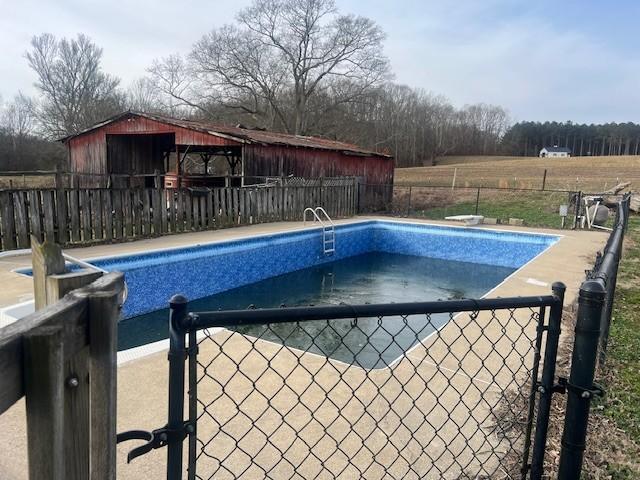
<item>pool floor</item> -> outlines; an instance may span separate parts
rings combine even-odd
[[[274,277],[190,302],[189,311],[245,309],[251,306],[258,308],[345,303],[353,304],[425,301],[481,297],[512,273],[512,268],[389,253],[376,252],[363,254]],[[448,321],[448,314],[430,316],[413,316],[405,320],[395,317],[358,319],[356,326],[349,320],[323,321],[309,321],[298,325],[289,323],[267,326],[251,326],[238,329],[241,333],[327,356],[340,361],[357,364],[365,368],[378,368],[390,363],[400,355]],[[123,350],[167,338],[168,309],[164,309],[122,321],[119,325],[119,349]]]

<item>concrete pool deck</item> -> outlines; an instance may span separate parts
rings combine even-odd
[[[596,251],[603,247],[608,233],[592,231],[565,231],[503,226],[480,226],[471,228],[486,228],[500,230],[563,235],[556,244],[516,272],[491,292],[490,296],[536,295],[549,293],[551,283],[557,280],[567,284],[566,304],[574,301],[585,270],[592,265]],[[118,370],[118,430],[158,428],[166,423],[167,371],[166,351],[124,364]],[[392,374],[397,378],[409,376],[419,368],[424,378],[434,377],[430,388],[443,394],[442,401],[455,402],[455,391],[444,387],[454,385],[461,392],[474,385],[490,385],[492,381],[508,383],[509,379],[500,379],[501,372],[492,370],[491,365],[483,370],[477,365],[479,360],[469,357],[464,366],[465,372],[476,372],[470,378],[459,374],[455,363],[442,344],[426,343],[414,349],[392,371],[388,369],[375,373],[361,392],[363,399],[371,398],[372,392]],[[301,222],[282,222],[219,230],[175,235],[127,243],[68,249],[67,253],[82,259],[234,239],[248,236],[303,229]],[[26,445],[23,401],[0,417],[0,428],[5,434],[0,449],[0,478],[9,480],[26,478]],[[0,293],[0,307],[32,299],[31,279],[12,272],[13,269],[31,265],[29,255],[0,258],[0,277],[3,287]],[[126,453],[135,441],[118,447],[118,478],[164,478],[165,449],[154,451],[127,466]],[[433,341],[450,337],[455,350],[469,349],[469,343],[453,341],[459,331],[454,321],[450,327],[445,327]],[[384,418],[382,405],[374,405],[374,410],[380,413],[380,418],[373,416],[379,429],[393,431],[397,426],[392,418]],[[448,225],[454,223],[369,216],[361,216],[355,220],[377,219]],[[243,364],[249,374],[260,371],[261,364],[258,358]],[[450,425],[441,434],[441,442],[459,438]],[[202,356],[211,356],[215,349],[214,342],[205,342]],[[331,395],[348,402],[348,389],[341,388]],[[476,388],[464,399],[475,405],[474,397],[485,396]],[[262,342],[259,349],[266,355],[274,351],[274,345]],[[203,395],[215,394],[215,386],[204,386],[199,392]],[[309,366],[318,365],[320,357],[304,356]],[[280,478],[290,478],[290,472],[284,471],[278,474],[274,470],[273,475]],[[470,417],[469,410],[455,413],[461,418]],[[239,343],[232,351],[241,351],[242,339],[231,339]],[[353,409],[353,415],[361,413],[353,406],[344,404],[346,409]],[[201,432],[208,432],[214,426],[204,424]],[[468,445],[477,441],[469,431]],[[490,354],[494,348],[487,344],[483,348]],[[335,223],[347,223],[355,221],[349,218]],[[384,438],[384,434],[377,440],[372,438],[372,445]],[[442,457],[445,464],[455,460]],[[491,321],[481,317],[479,323]],[[380,455],[393,456],[394,451]],[[215,338],[223,339],[224,331]],[[356,377],[359,369],[351,369]],[[370,478],[377,478],[372,470]],[[423,462],[422,458],[416,457],[416,461]],[[313,465],[308,472],[313,475]],[[392,422],[386,428],[384,422]],[[345,440],[345,449],[350,440]],[[260,478],[250,475],[246,478]]]

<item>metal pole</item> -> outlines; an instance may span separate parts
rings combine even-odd
[[[557,302],[551,306],[547,333],[541,382],[538,387],[539,400],[531,468],[531,480],[541,479],[543,474],[543,467],[549,420],[555,376],[558,346],[561,329],[561,322],[564,297],[566,287],[562,282],[557,282],[552,285],[553,295],[557,298]],[[532,381],[537,381],[536,377]]]
[[[582,198],[582,191],[577,191],[575,199],[576,199],[575,206],[575,213],[574,224],[573,229],[576,229],[578,226],[579,215],[581,206]]]
[[[587,280],[581,286],[579,296],[579,304],[575,332],[575,340],[572,357],[570,377],[567,386],[568,392],[559,468],[558,479],[567,480],[578,480],[581,474],[587,431],[588,421],[591,399],[593,395],[593,384],[600,332],[600,323],[605,296],[605,289],[601,280]]]
[[[478,215],[479,203],[480,192],[480,188],[478,186],[477,191],[475,207],[475,215]]]
[[[613,271],[607,272],[608,276],[607,280],[605,300],[605,306],[602,310],[602,314],[600,327],[601,333],[600,338],[599,357],[598,357],[600,366],[604,366],[606,359],[606,354],[609,334],[616,287],[617,274],[619,262],[619,255],[616,251],[616,260],[614,266]],[[612,248],[617,249],[618,245]],[[620,244],[619,249],[623,248]]]
[[[181,295],[174,295],[170,301],[169,336],[170,343],[169,356],[169,386],[168,419],[167,429],[171,432],[180,432],[184,426],[184,395],[185,373],[185,359],[186,355],[185,344],[185,332],[184,328],[187,317],[187,299]],[[182,480],[183,439],[178,435],[169,435],[167,439],[167,480]]]
[[[195,462],[197,454],[197,362],[198,346],[195,329],[190,329],[188,334],[189,342],[189,349],[188,353],[189,361],[188,369],[189,381],[188,393],[189,397],[189,421],[192,427],[188,434],[188,480],[195,480],[196,476],[196,466]]]
[[[547,173],[547,169],[544,169],[542,184],[542,189],[540,190],[544,191],[545,190],[546,182]]]
[[[407,211],[407,217],[410,217],[411,205],[412,188],[410,185],[409,190],[408,200]]]

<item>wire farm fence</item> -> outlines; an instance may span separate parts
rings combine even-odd
[[[576,216],[576,211],[579,207],[578,192],[523,189],[472,187],[428,186],[396,186],[360,185],[360,213],[382,213],[396,216],[419,217],[430,219],[443,219],[449,216],[462,215],[481,215],[498,223],[508,223],[511,218],[521,219],[525,224],[530,226],[560,228],[573,227]],[[383,201],[384,197],[390,199],[388,202]]]
[[[172,298],[170,329],[170,393],[168,426],[153,433],[174,440],[154,446],[168,445],[168,479],[180,479],[184,473],[182,440],[188,437],[187,473],[189,479],[282,478],[490,478],[505,467],[502,463],[507,454],[517,451],[523,462],[522,477],[541,470],[548,421],[549,397],[537,390],[541,382],[553,383],[564,287],[559,283],[549,296],[483,300],[461,300],[405,304],[316,306],[187,314],[188,306],[184,297]],[[516,428],[507,428],[499,421],[507,397],[523,389],[531,392],[526,407],[516,406],[510,417],[523,419]],[[188,420],[184,419],[185,356],[189,358],[188,377]]]

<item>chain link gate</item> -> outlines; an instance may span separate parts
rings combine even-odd
[[[147,444],[131,451],[129,459],[168,445],[167,479],[175,480],[183,477],[183,443],[188,436],[187,470],[188,479],[283,478],[489,478],[505,468],[502,460],[509,454],[522,457],[521,478],[541,478],[563,302],[564,285],[554,283],[552,295],[544,296],[371,305],[345,305],[189,313],[186,298],[177,295],[171,301],[170,338],[169,418],[167,426],[150,433],[137,431],[120,434],[119,441],[136,438],[149,440]],[[188,357],[188,420],[184,420],[185,361]],[[507,401],[524,390],[529,399],[524,408]],[[517,419],[508,429],[500,420],[505,417]]]

